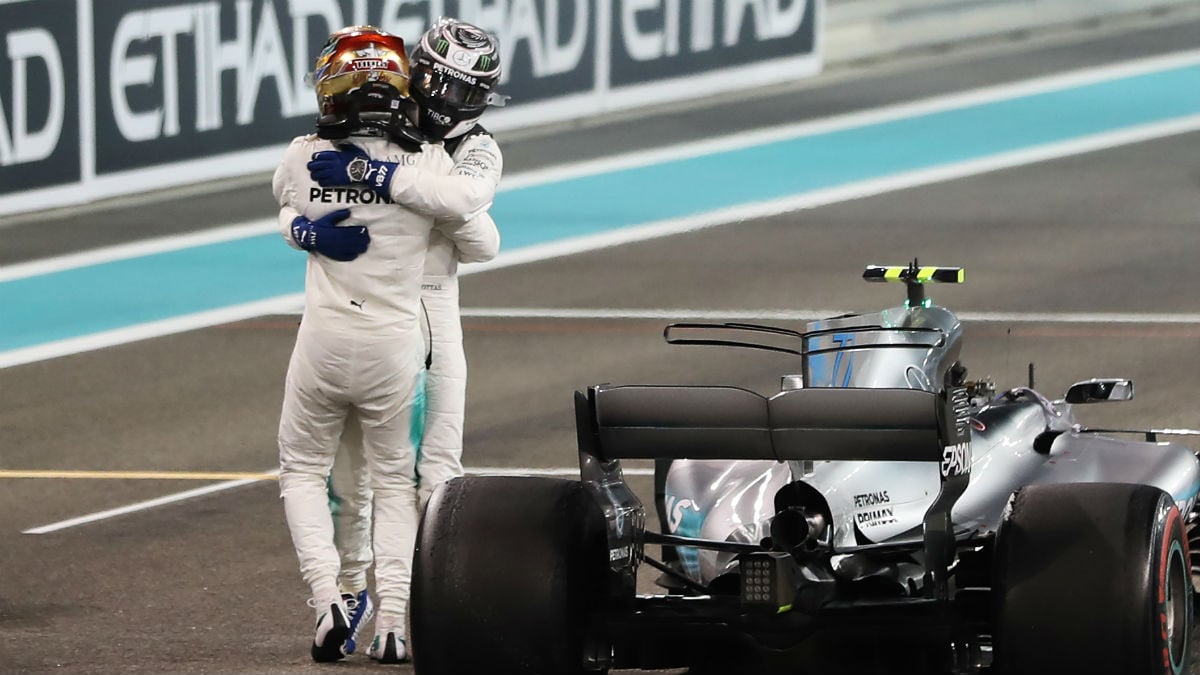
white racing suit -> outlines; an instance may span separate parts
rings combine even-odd
[[[281,495],[303,577],[319,607],[327,607],[341,596],[337,583],[340,565],[325,486],[341,434],[351,413],[356,416],[373,496],[376,534],[373,538],[380,625],[404,626],[417,521],[416,448],[413,439],[413,406],[424,364],[425,349],[420,330],[420,288],[435,217],[460,217],[490,205],[459,186],[463,179],[447,175],[453,163],[441,147],[427,146],[412,154],[380,138],[350,139],[373,157],[399,163],[391,189],[393,204],[362,186],[321,188],[310,179],[306,165],[315,151],[334,149],[332,144],[311,136],[294,139],[272,180],[285,238],[295,248],[289,225],[298,213],[312,220],[343,207],[352,209],[344,225],[366,225],[371,239],[367,251],[352,262],[338,262],[316,253],[308,255],[304,315],[289,366],[279,429]],[[420,185],[424,200],[411,197],[414,185]],[[398,195],[408,195],[407,207],[399,206]],[[466,224],[455,233],[470,238]]]
[[[428,319],[430,362],[425,381],[423,433],[419,439],[418,482],[419,505],[422,509],[437,485],[463,474],[462,446],[467,370],[460,316],[457,271],[459,262],[485,262],[495,256],[499,248],[499,234],[492,219],[483,212],[463,225],[461,220],[440,220],[431,238],[422,286],[422,300]],[[341,588],[346,592],[357,592],[366,586],[366,575],[372,561],[371,532],[371,489],[360,436],[350,427],[343,435],[329,484],[329,499],[335,522],[335,535],[342,562]],[[461,139],[452,147],[455,166],[451,173],[478,180],[473,199],[491,198],[502,172],[502,156],[491,135],[477,132]]]

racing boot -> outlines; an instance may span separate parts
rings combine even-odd
[[[349,628],[350,634],[343,646],[343,654],[349,655],[355,652],[359,635],[363,628],[370,620],[374,614],[375,606],[367,590],[363,590],[356,594],[342,593],[342,599],[345,604],[349,614]]]
[[[408,661],[409,657],[405,642],[400,631],[394,628],[383,627],[377,630],[369,650],[369,657],[383,664],[398,664]]]
[[[336,602],[329,603],[328,609],[320,614],[317,621],[314,639],[311,650],[311,656],[315,662],[329,662],[339,660],[344,657],[343,646],[350,634],[350,620],[343,601],[339,598]]]

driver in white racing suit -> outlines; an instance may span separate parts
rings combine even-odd
[[[401,39],[375,29],[345,30],[332,35],[313,72],[321,109],[317,134],[296,138],[286,152],[272,182],[289,243],[308,252],[304,315],[289,366],[279,430],[281,496],[302,572],[318,615],[311,656],[319,662],[340,659],[351,621],[337,584],[340,566],[326,494],[326,482],[341,433],[351,412],[357,415],[374,501],[376,584],[380,602],[375,658],[394,663],[407,658],[403,639],[417,517],[416,468],[412,409],[425,352],[420,332],[420,288],[435,217],[458,219],[442,233],[465,242],[483,239],[471,227],[492,227],[489,220],[468,218],[490,205],[491,192],[474,190],[471,180],[447,174],[453,163],[442,147],[417,143],[407,121],[408,62]]]
[[[418,105],[418,126],[430,140],[441,140],[454,159],[452,174],[473,179],[480,199],[495,192],[502,170],[502,155],[492,136],[477,123],[487,105],[498,103],[494,91],[501,74],[498,45],[493,37],[477,26],[443,18],[426,32],[411,52],[412,70],[411,96]],[[419,441],[418,492],[421,509],[439,484],[463,474],[462,446],[467,370],[460,316],[457,272],[458,264],[491,260],[499,248],[499,233],[491,241],[452,239],[435,231],[426,260],[422,296],[428,322],[430,345],[426,374],[424,429]],[[374,611],[365,578],[372,561],[370,491],[367,469],[356,428],[347,428],[330,478],[329,495],[335,521],[335,534],[342,564],[340,583],[344,597],[353,598],[352,634],[344,650],[350,654],[356,649],[357,633]],[[474,64],[465,70],[452,64]]]

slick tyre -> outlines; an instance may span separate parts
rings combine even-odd
[[[494,675],[581,675],[589,625],[605,598],[607,557],[602,514],[579,482],[537,477],[479,476],[456,478],[439,487],[430,500],[421,523],[415,553],[411,609],[411,622],[414,668],[417,675],[461,675],[475,673]]]
[[[1181,514],[1169,495],[1154,486],[1098,483],[1030,486],[1015,493],[999,529],[996,542],[995,592],[997,616],[995,655],[999,672],[1005,675],[1028,673],[1054,673],[1058,675],[1181,675],[1189,670],[1188,647],[1192,626],[1192,594],[1185,529]]]

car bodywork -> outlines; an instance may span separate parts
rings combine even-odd
[[[1081,427],[1072,413],[1073,405],[1132,398],[1131,381],[1098,378],[1073,385],[1063,400],[1052,400],[1024,385],[997,394],[987,381],[967,382],[959,360],[964,330],[955,314],[925,298],[925,283],[962,280],[960,268],[923,268],[915,263],[905,267],[867,267],[866,280],[902,282],[908,289],[904,305],[869,314],[848,315],[809,323],[805,332],[745,324],[673,324],[664,332],[668,343],[762,347],[799,356],[800,373],[782,375],[780,392],[768,397],[733,387],[602,385],[575,394],[582,481],[605,516],[612,587],[611,651],[600,649],[589,657],[594,667],[674,665],[687,637],[729,635],[762,648],[797,651],[813,635],[880,624],[899,637],[915,631],[947,654],[941,663],[956,672],[976,672],[989,664],[989,554],[1011,496],[1022,487],[1041,484],[1115,482],[1153,485],[1169,495],[1182,514],[1192,517],[1200,482],[1200,463],[1191,449],[1159,437],[1197,433],[1189,430],[1100,430]],[[645,531],[643,505],[623,482],[621,459],[656,459],[662,472],[657,508],[665,532]],[[633,596],[637,568],[644,561],[663,571],[665,584],[678,592],[662,596]],[[665,563],[647,556],[645,544],[663,544]]]

